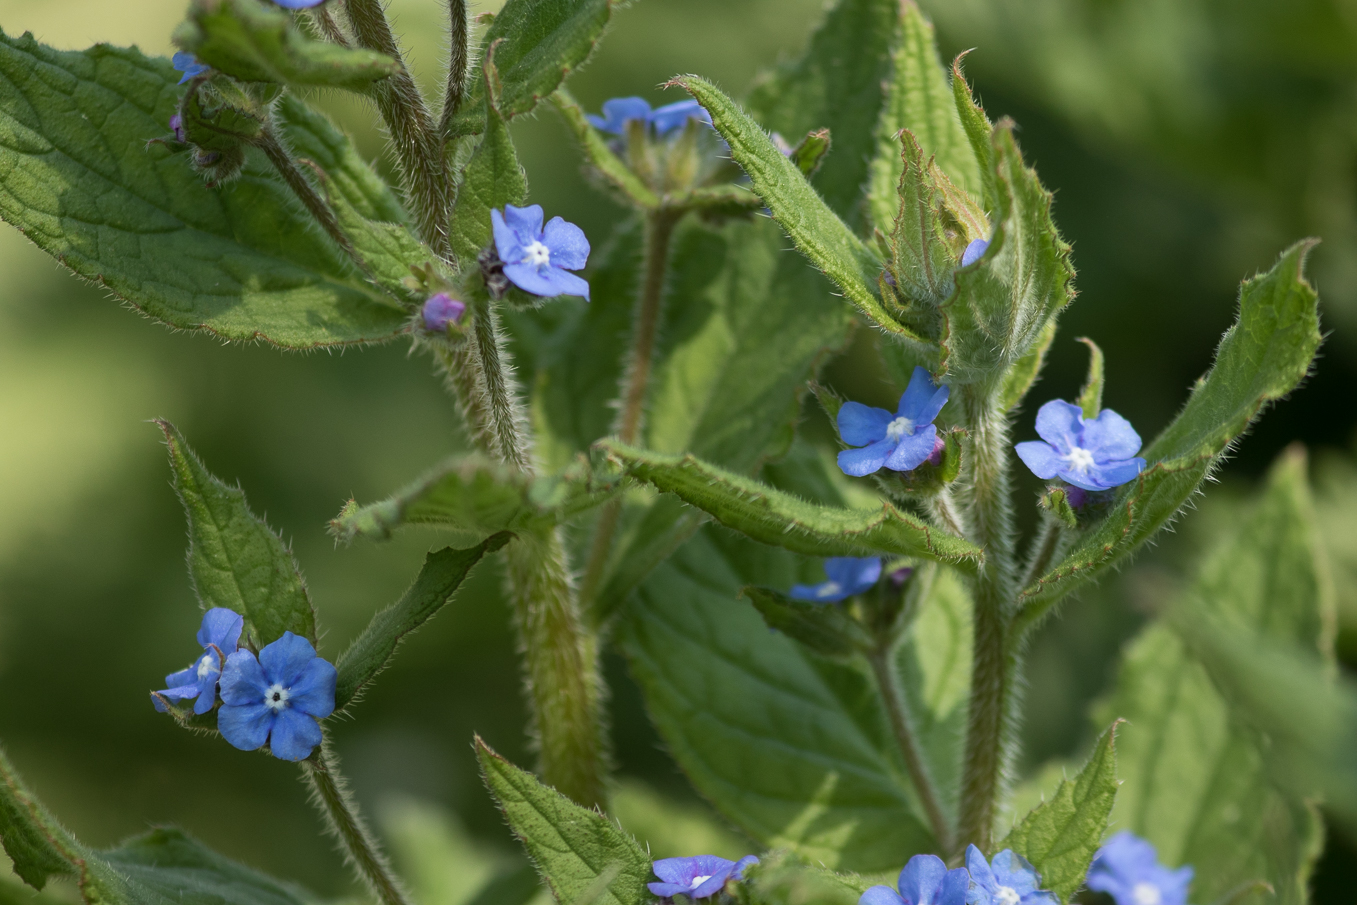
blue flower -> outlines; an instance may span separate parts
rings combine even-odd
[[[823,603],[837,602],[870,589],[879,580],[882,570],[881,558],[875,557],[859,558],[851,557],[833,557],[825,560],[824,567],[828,580],[816,585],[793,584],[789,595],[795,599]]]
[[[540,296],[577,295],[589,300],[589,282],[567,271],[580,270],[585,266],[590,250],[589,242],[579,227],[555,216],[543,229],[543,209],[539,204],[521,208],[507,204],[502,215],[497,209],[491,211],[494,239],[505,277],[524,291]]]
[[[453,298],[446,293],[437,293],[429,298],[424,305],[421,312],[426,331],[440,333],[446,332],[448,325],[458,323],[465,313],[466,305],[462,302]]]
[[[964,267],[971,265],[981,258],[989,247],[989,241],[982,239],[975,239],[969,243],[963,252],[961,260],[961,266]]]
[[[1052,400],[1041,407],[1036,418],[1036,430],[1045,442],[1027,441],[1014,445],[1017,454],[1033,473],[1044,479],[1060,477],[1070,484],[1088,491],[1106,490],[1133,480],[1146,466],[1145,459],[1134,456],[1141,448],[1141,439],[1126,419],[1109,409],[1103,409],[1095,420],[1086,421],[1079,406],[1060,400]]]
[[[161,698],[180,700],[196,699],[193,710],[200,715],[211,710],[216,702],[218,680],[222,672],[220,658],[236,652],[243,625],[243,617],[230,609],[213,607],[205,613],[196,639],[205,653],[188,668],[166,676],[167,688],[155,693],[152,698],[153,704],[158,711],[165,712],[167,708]]]
[[[327,0],[272,0],[275,4],[288,9],[303,9],[316,7]]]
[[[1086,883],[1089,889],[1110,894],[1118,905],[1187,905],[1188,889],[1195,872],[1190,865],[1172,871],[1159,862],[1156,850],[1152,844],[1128,831],[1121,831],[1109,839],[1096,855],[1089,870]]]
[[[680,857],[657,860],[653,864],[653,870],[662,882],[648,884],[649,890],[658,897],[667,898],[681,894],[693,899],[707,898],[723,889],[728,880],[740,880],[746,867],[760,862],[756,856],[751,855],[734,862],[712,855],[702,855],[691,857]]]
[[[909,384],[901,398],[895,416],[885,410],[853,402],[845,402],[838,412],[837,423],[841,437],[847,445],[862,448],[840,451],[837,464],[845,474],[859,477],[874,473],[883,467],[900,472],[914,470],[937,452],[937,431],[933,422],[948,399],[949,387],[937,386],[924,368],[916,366]]]
[[[648,102],[639,97],[612,98],[602,105],[603,117],[587,113],[587,119],[597,130],[620,136],[625,134],[627,121],[640,120],[655,130],[658,136],[665,137],[686,125],[689,119],[694,118],[706,123],[711,124],[710,114],[695,100],[689,99],[669,104],[653,110]]]
[[[885,885],[874,886],[865,891],[859,900],[859,905],[965,905],[970,878],[966,869],[960,868],[949,870],[939,857],[930,854],[913,856],[901,871],[898,881],[898,892]]]
[[[184,74],[177,84],[181,85],[204,72],[208,71],[211,67],[205,64],[200,63],[193,54],[185,52],[177,52],[172,57],[172,68]]]
[[[307,639],[286,631],[282,637],[262,649],[257,658],[247,650],[239,650],[229,656],[221,681],[222,707],[218,714],[218,728],[229,743],[241,750],[257,750],[267,742],[273,755],[282,759],[296,761],[303,759],[323,740],[318,721],[334,711],[337,674],[334,666],[318,656]]]
[[[966,851],[966,869],[970,872],[971,886],[966,899],[967,905],[1059,905],[1059,901],[1051,892],[1040,890],[1040,875],[1026,859],[1007,849],[995,855],[989,863],[975,845],[969,845]]]

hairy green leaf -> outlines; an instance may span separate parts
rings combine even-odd
[[[1090,864],[1106,832],[1118,789],[1115,736],[1118,727],[1115,723],[1101,737],[1087,763],[1075,778],[1062,780],[1051,799],[1036,807],[1015,826],[1001,845],[1025,857],[1037,870],[1041,878],[1041,887],[1055,893],[1062,902],[1068,902],[1083,885]]]
[[[417,630],[449,602],[469,573],[485,554],[500,549],[514,536],[506,531],[491,536],[477,546],[462,550],[447,548],[428,554],[419,575],[399,601],[376,614],[364,630],[335,662],[338,675],[335,697],[336,709],[342,710],[355,700],[366,687],[389,663],[405,636]]]
[[[780,631],[818,654],[833,657],[846,657],[867,650],[872,645],[872,638],[863,626],[836,606],[794,599],[774,589],[757,587],[745,587],[740,594],[753,604],[770,628]]]
[[[1083,410],[1083,418],[1091,420],[1097,418],[1101,410],[1104,381],[1104,356],[1101,350],[1091,339],[1080,337],[1078,341],[1084,343],[1090,349],[1090,360],[1087,378],[1077,401]]]
[[[176,328],[208,331],[231,340],[263,339],[290,349],[383,340],[399,333],[406,316],[369,282],[343,251],[310,220],[262,155],[251,151],[240,179],[212,190],[190,168],[187,155],[146,141],[166,134],[178,102],[177,75],[166,60],[145,57],[137,51],[98,45],[84,52],[58,52],[31,39],[0,38],[0,216],[77,274],[100,284],[154,318]],[[332,147],[347,143],[328,123],[321,142]],[[319,129],[315,119],[304,128]]]
[[[1291,391],[1305,377],[1321,339],[1318,328],[1317,295],[1303,276],[1304,259],[1312,243],[1304,241],[1287,250],[1271,271],[1246,280],[1241,287],[1238,318],[1219,344],[1213,368],[1197,383],[1183,411],[1143,453],[1150,465],[1136,480],[1120,488],[1108,517],[1079,537],[1065,557],[1022,593],[1025,625],[1036,621],[1063,596],[1128,556],[1174,516],[1233,444],[1267,405]]]
[[[467,165],[459,188],[452,222],[450,240],[453,251],[465,262],[475,262],[478,253],[491,242],[491,209],[503,208],[507,204],[521,205],[527,195],[527,182],[506,122],[500,111],[501,98],[493,93],[486,97],[484,135]],[[497,62],[499,55],[497,50],[482,63],[487,83],[494,85],[498,80]]]
[[[884,502],[880,510],[859,510],[813,504],[764,484],[711,465],[691,455],[675,456],[652,453],[606,440],[597,445],[626,469],[627,473],[710,514],[725,525],[764,543],[812,556],[846,556],[885,553],[929,559],[973,570],[984,560],[982,551],[967,541],[947,534]]]
[[[334,43],[311,40],[296,27],[288,13],[274,5],[254,0],[193,0],[186,21],[179,26],[174,35],[175,44],[214,68],[245,82],[270,82],[298,86],[337,87],[360,92],[398,71],[401,64],[391,56],[367,49],[343,47]]]
[[[1000,404],[1002,411],[1009,412],[1020,403],[1037,380],[1044,364],[1044,360],[1056,333],[1057,322],[1053,319],[1048,322],[1042,334],[1023,356],[1011,366],[1004,376],[1003,382],[1000,392]]]
[[[548,97],[559,87],[570,72],[585,62],[607,27],[615,0],[507,0],[482,40],[481,59],[493,48],[501,92],[500,111],[505,119],[531,112],[541,100]],[[485,128],[484,85],[478,78],[465,99],[459,112],[448,124],[451,136],[478,134]]]
[[[204,607],[224,607],[243,615],[245,635],[260,646],[273,642],[287,630],[317,643],[314,613],[305,584],[291,553],[276,533],[249,510],[242,489],[230,487],[208,472],[175,427],[167,421],[157,421],[166,437],[175,490],[184,506],[189,524],[189,567],[195,590]]]
[[[499,756],[477,737],[476,744],[482,775],[516,835],[520,840],[559,904],[572,905],[588,892],[594,895],[590,905],[636,905],[651,898],[645,884],[651,879],[651,858],[635,841],[599,812],[581,807]]]

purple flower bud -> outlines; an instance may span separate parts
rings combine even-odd
[[[988,248],[990,243],[986,240],[982,239],[976,239],[969,243],[963,253],[961,260],[961,266],[966,267],[978,261],[984,254]]]
[[[463,302],[452,298],[447,293],[438,293],[429,298],[423,306],[422,315],[426,331],[439,333],[446,332],[448,325],[459,323],[465,312],[466,306]]]
[[[1090,493],[1082,488],[1072,485],[1065,487],[1066,499],[1069,505],[1074,509],[1078,509],[1084,506],[1089,500]]]
[[[186,142],[186,136],[183,125],[183,119],[181,115],[176,114],[170,118],[169,126],[173,133],[176,141],[183,143]]]
[[[946,443],[941,436],[936,436],[934,440],[933,450],[925,461],[929,464],[936,466],[940,465],[946,447]]]
[[[903,587],[910,578],[914,570],[912,567],[901,567],[890,572],[888,576],[889,580],[894,588],[898,590]]]

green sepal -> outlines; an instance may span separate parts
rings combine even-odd
[[[846,400],[835,391],[817,381],[811,381],[808,386],[821,408],[832,424],[837,427],[837,420],[839,411]]]
[[[831,657],[850,657],[871,647],[872,639],[864,627],[837,605],[797,600],[773,589],[752,586],[743,588],[741,595],[750,601],[770,628],[780,631],[818,654]]]
[[[268,123],[268,109],[229,78],[216,77],[209,79],[192,80],[181,105],[182,128],[188,143],[199,149],[235,155],[239,162],[237,168],[244,163],[244,147],[258,140]]]
[[[1108,826],[1118,789],[1115,740],[1118,725],[1114,723],[1101,737],[1087,763],[1075,778],[1063,780],[1050,799],[1032,810],[1013,828],[999,848],[1007,848],[1024,857],[1037,869],[1041,879],[1040,888],[1054,892],[1062,903],[1067,903],[1083,885],[1089,866],[1101,843]]]
[[[568,74],[586,61],[607,27],[615,0],[508,0],[496,16],[483,37],[480,56],[484,60],[491,47],[495,48],[502,98],[498,106],[502,117],[509,119],[531,112],[541,100],[550,96],[563,82]],[[448,137],[478,134],[485,129],[485,85],[476,79],[459,111],[447,124]]]
[[[674,456],[645,451],[606,439],[596,446],[621,465],[631,477],[650,483],[662,492],[672,493],[731,528],[761,542],[812,556],[861,556],[884,553],[922,558],[947,563],[970,572],[983,562],[983,551],[968,541],[950,535],[885,502],[880,510],[841,508],[810,503],[755,480],[734,474],[690,455]]]
[[[891,272],[895,280],[895,305],[887,304],[919,332],[935,337],[939,332],[940,318],[937,309],[953,292],[953,276],[972,231],[962,224],[945,203],[943,181],[947,178],[924,155],[914,136],[906,130],[900,137],[903,164],[898,185],[898,200],[889,242]]]
[[[183,50],[194,54],[199,61],[244,82],[269,82],[295,86],[333,87],[361,91],[399,71],[399,61],[385,54],[363,48],[349,48],[308,38],[295,26],[291,15],[276,6],[256,0],[193,0],[186,20],[176,30],[172,40]]]
[[[573,905],[583,899],[594,905],[638,905],[653,898],[645,887],[651,876],[651,857],[635,840],[598,811],[582,807],[501,757],[477,736],[475,742],[482,775],[515,835],[521,842],[559,905]]]
[[[166,437],[175,491],[184,506],[189,525],[189,568],[195,591],[204,608],[223,607],[240,614],[244,620],[243,642],[250,641],[257,649],[278,639],[288,630],[317,644],[314,610],[297,564],[282,539],[249,509],[242,489],[228,486],[209,472],[169,421],[156,420]]]
[[[829,129],[819,129],[807,133],[803,139],[793,148],[789,158],[807,179],[812,178],[831,149],[832,139]]]
[[[1048,487],[1044,493],[1039,496],[1038,501],[1039,507],[1049,513],[1070,529],[1077,529],[1079,525],[1079,516],[1069,502],[1067,491],[1062,487]]]
[[[951,84],[954,102],[960,123],[969,143],[978,170],[979,188],[985,208],[992,212],[996,212],[1002,207],[995,169],[994,152],[991,138],[994,128],[983,110],[976,102],[961,68],[961,63],[968,51],[957,56],[953,62]],[[975,190],[973,183],[967,187]]]
[[[1104,356],[1102,351],[1090,338],[1080,337],[1076,340],[1084,344],[1090,349],[1090,359],[1088,373],[1077,401],[1083,412],[1083,417],[1088,420],[1096,419],[1101,411],[1104,382]]]
[[[1051,319],[1035,342],[1022,357],[1012,364],[1004,376],[1000,391],[1000,404],[1002,412],[1008,412],[1021,403],[1038,378],[1044,364],[1045,357],[1053,341],[1057,328],[1056,319]]]
[[[588,120],[584,111],[565,88],[561,86],[551,96],[551,100],[567,123],[595,171],[620,192],[629,203],[640,208],[649,209],[658,207],[659,199],[651,189],[613,150]]]
[[[1304,260],[1314,241],[1304,241],[1289,248],[1270,271],[1245,281],[1241,287],[1238,318],[1218,347],[1214,366],[1196,385],[1183,411],[1142,454],[1149,464],[1144,473],[1118,490],[1106,518],[1085,533],[1063,559],[1021,593],[1023,629],[1041,618],[1062,597],[1128,556],[1174,516],[1243,432],[1269,403],[1287,394],[1306,376],[1320,340],[1316,293],[1303,276]]]
[[[967,435],[967,430],[960,428],[953,428],[939,432],[939,436],[945,443],[937,465],[927,460],[909,472],[896,472],[884,470],[874,475],[878,483],[888,494],[926,496],[935,495],[957,479],[961,471],[963,451],[963,440]]]
[[[405,636],[417,630],[448,603],[474,567],[486,554],[498,550],[514,537],[508,532],[501,532],[491,536],[477,546],[467,549],[445,548],[427,555],[423,567],[412,585],[396,603],[377,613],[363,631],[335,662],[338,674],[335,696],[336,713],[342,711],[357,700],[362,691],[389,663]]]

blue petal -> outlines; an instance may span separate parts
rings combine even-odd
[[[754,855],[747,855],[738,860],[733,866],[730,879],[735,880],[742,880],[745,869],[752,865],[761,863],[759,858]]]
[[[590,250],[590,245],[585,234],[581,228],[557,216],[547,223],[543,233],[543,243],[549,248],[551,265],[567,270],[580,270],[586,265]]]
[[[321,743],[323,737],[321,729],[315,719],[290,707],[280,711],[274,723],[269,740],[271,753],[282,760],[299,761],[309,756],[313,748]]]
[[[654,110],[649,119],[659,136],[663,136],[686,125],[691,117],[710,124],[710,115],[694,98],[665,105]]]
[[[198,696],[201,691],[195,681],[195,684],[175,685],[171,684],[165,689],[160,690],[157,692],[167,698],[178,700],[183,700],[192,699]]]
[[[630,120],[647,121],[651,114],[651,107],[643,98],[634,97],[615,98],[605,101],[602,107],[603,117],[589,117],[591,122],[600,130],[617,135],[623,134],[626,122]]]
[[[912,905],[931,905],[939,888],[947,874],[946,864],[937,856],[925,854],[912,856],[899,875],[898,886],[901,897]]]
[[[942,885],[931,905],[964,905],[970,885],[970,876],[966,868],[959,868],[948,871]]]
[[[1053,893],[1046,891],[1037,891],[1020,896],[1020,905],[1061,905],[1060,901]]]
[[[289,688],[290,694],[289,703],[291,707],[316,718],[323,718],[328,716],[334,711],[337,674],[335,667],[324,659],[317,657],[308,663],[300,678]]]
[[[903,900],[899,893],[887,886],[879,885],[869,888],[861,896],[857,905],[912,905]]]
[[[961,260],[961,266],[966,267],[978,261],[984,254],[988,248],[990,243],[986,240],[982,239],[975,239],[969,243],[963,253]]]
[[[252,652],[242,649],[229,655],[220,680],[220,694],[224,704],[241,706],[258,704],[262,705],[268,686],[263,671]]]
[[[296,684],[309,663],[317,656],[314,648],[307,639],[286,630],[282,637],[261,649],[258,658],[264,676],[270,684],[277,683],[289,688]]]
[[[215,607],[205,612],[197,637],[198,643],[205,648],[211,643],[220,648],[224,654],[228,655],[236,650],[243,627],[243,616],[227,608]]]
[[[504,218],[499,210],[491,209],[492,230],[497,253],[502,261],[520,261],[524,256],[523,242],[513,228],[505,222]]]
[[[733,866],[732,864],[711,875],[709,879],[689,891],[688,896],[693,899],[700,899],[709,897],[721,891],[725,885]]]
[[[165,681],[167,686],[171,687],[191,685],[190,684],[196,685],[197,681],[196,660],[194,665],[166,676]]]
[[[589,299],[589,285],[587,281],[567,271],[552,267],[539,269],[528,264],[516,263],[504,265],[504,274],[514,285],[532,294],[544,297],[554,297],[562,295],[574,295]]]
[[[673,883],[651,882],[646,885],[651,893],[660,898],[670,898],[677,895],[686,894],[688,890],[687,886]]]
[[[264,745],[267,740],[274,721],[272,712],[262,701],[256,704],[242,705],[224,705],[218,712],[217,722],[219,731],[230,744],[239,749],[248,751],[256,750]]]
[[[543,207],[535,204],[520,208],[510,204],[506,204],[503,215],[506,223],[519,237],[524,244],[529,244],[533,241],[540,240],[544,219]]]
[[[1062,471],[1060,476],[1070,483],[1087,490],[1104,490],[1116,487],[1135,479],[1145,469],[1146,461],[1138,457],[1120,462],[1098,463],[1086,472],[1078,473],[1071,470]]]
[[[285,8],[292,9],[302,9],[311,8],[319,5],[326,0],[271,0],[276,4]]]
[[[1096,460],[1103,461],[1128,459],[1138,453],[1142,444],[1141,438],[1128,421],[1113,410],[1103,409],[1097,418],[1091,421],[1086,421],[1083,426],[1082,445],[1093,453]]]
[[[914,370],[909,384],[898,403],[897,414],[908,419],[916,426],[932,422],[947,400],[949,393],[949,388],[937,386],[926,369],[916,366]]]
[[[1054,478],[1065,466],[1066,462],[1062,455],[1049,444],[1041,441],[1026,441],[1015,445],[1015,450],[1022,461],[1037,477],[1048,480]]]
[[[826,574],[830,581],[838,584],[845,588],[847,596],[859,593],[874,586],[881,576],[882,564],[880,557],[832,557],[825,560],[824,567]]]
[[[1062,455],[1067,454],[1072,447],[1081,445],[1080,440],[1083,425],[1082,408],[1059,399],[1048,402],[1041,407],[1036,417],[1036,430],[1040,437],[1052,445]]]
[[[794,584],[789,591],[789,596],[793,599],[826,604],[840,601],[846,598],[850,593],[842,584],[832,581],[828,581],[814,585]]]
[[[965,855],[965,867],[976,886],[985,891],[987,900],[988,894],[993,892],[997,885],[995,877],[989,863],[976,845],[972,844],[967,847]],[[971,901],[969,895],[967,901]]]
[[[892,413],[884,409],[867,406],[857,402],[850,401],[843,403],[836,418],[840,436],[847,445],[860,447],[885,439],[888,426],[893,419]]]
[[[1013,889],[1025,898],[1040,888],[1040,877],[1034,866],[1023,857],[1009,849],[1005,849],[996,854],[991,861],[996,883]]]
[[[932,455],[937,437],[937,427],[931,423],[917,428],[913,434],[902,436],[895,449],[885,461],[884,467],[892,471],[905,472],[915,469]]]
[[[847,475],[859,477],[874,473],[880,469],[896,446],[895,441],[884,439],[859,449],[844,450],[838,453],[837,462],[842,471]]]

